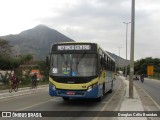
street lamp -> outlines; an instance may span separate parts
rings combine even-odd
[[[122,23],[126,24],[126,63],[127,61],[127,41],[128,29],[128,24],[132,23],[130,22],[124,22]],[[125,71],[125,76],[127,80],[127,66],[126,64]]]

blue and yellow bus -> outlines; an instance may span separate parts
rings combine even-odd
[[[68,100],[72,98],[95,98],[99,100],[101,100],[106,92],[112,92],[115,69],[115,61],[108,53],[101,49],[101,48],[98,44],[94,43],[90,43],[86,42],[82,43],[73,42],[69,43],[65,43],[57,43],[51,46],[50,57],[49,63],[50,62],[49,83],[49,95],[52,96],[56,96],[61,97],[65,100]]]

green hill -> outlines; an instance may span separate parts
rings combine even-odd
[[[11,45],[13,45],[13,54],[17,55],[24,54],[33,54],[35,59],[44,59],[48,54],[52,44],[59,42],[68,42],[75,41],[55,30],[50,28],[43,25],[39,25],[31,29],[27,30],[20,33],[21,34],[11,35],[3,36],[1,37],[9,41],[10,41]]]

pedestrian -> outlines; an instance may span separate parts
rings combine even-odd
[[[11,79],[11,85],[17,85],[18,83],[18,77],[14,74],[12,75],[10,81]]]

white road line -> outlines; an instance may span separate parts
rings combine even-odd
[[[54,100],[50,99],[49,100],[38,103],[30,106],[25,107],[25,108],[18,109],[15,111],[20,111],[30,108],[43,104],[51,101],[52,100],[52,101]]]
[[[106,101],[106,103],[102,109],[99,111],[104,111],[105,107],[109,104],[117,92],[120,88],[123,81],[124,80],[121,80],[120,85],[119,84],[118,88],[112,96],[108,101],[107,103]],[[94,117],[93,120],[98,120],[99,119],[98,115],[97,117]]]
[[[153,102],[157,107],[160,111],[160,106],[158,104],[147,92],[141,87],[140,87],[147,95]]]
[[[117,92],[120,88],[122,83],[121,82],[124,82],[122,81],[121,80],[120,84],[118,87],[118,88],[112,96],[105,105],[100,111],[104,111],[105,107],[109,104]]]
[[[14,99],[23,97],[31,95],[35,95],[34,94],[33,94],[29,92],[28,93],[22,94],[16,95],[18,96],[12,95],[8,97],[9,96],[0,98],[0,101],[9,101],[10,99]],[[45,91],[38,91],[40,92],[36,92],[36,96],[38,94],[40,94],[43,92],[47,92]],[[12,94],[14,93],[9,93]]]
[[[100,103],[106,104],[109,102],[102,102]]]

